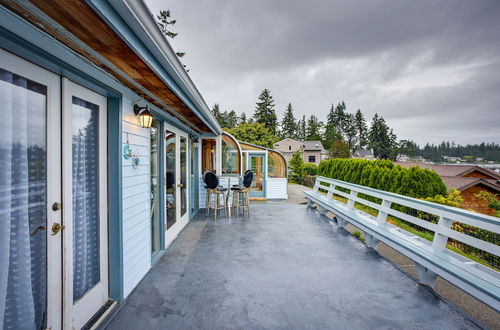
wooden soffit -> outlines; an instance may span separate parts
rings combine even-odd
[[[0,0],[1,4],[33,24],[113,76],[122,83],[139,95],[143,95],[146,100],[174,116],[193,130],[200,132],[211,132],[210,128],[194,113],[189,108],[162,80],[101,18],[84,0],[30,0],[29,2],[32,6],[27,6],[26,1]],[[34,6],[67,31],[63,31],[51,25],[42,17],[29,8]]]

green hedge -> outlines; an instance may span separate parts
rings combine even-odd
[[[325,160],[321,162],[318,168],[318,175],[386,191],[417,198],[424,198],[447,194],[447,188],[438,174],[431,170],[414,167],[407,169],[400,166],[395,166],[390,160],[375,160],[349,159],[336,159]]]
[[[312,176],[317,175],[318,167],[318,165],[311,163],[306,163],[303,165],[303,169],[306,174]]]

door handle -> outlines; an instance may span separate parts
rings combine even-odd
[[[58,224],[60,223],[54,223],[52,226],[52,235],[56,235],[59,231],[65,229],[65,226],[63,225]]]
[[[177,184],[177,187],[183,188],[184,186],[184,184]]]
[[[36,234],[38,232],[42,230],[45,230],[45,226],[41,225],[37,227],[30,233],[30,236],[32,236]]]

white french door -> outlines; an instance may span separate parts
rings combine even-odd
[[[107,125],[107,98],[63,78],[62,84],[63,102],[62,120],[63,190],[63,216],[65,229],[63,235],[63,269],[64,277],[63,288],[63,319],[64,329],[79,329],[108,301],[108,267],[107,174],[107,141],[106,137]]]
[[[188,153],[189,143],[187,134],[165,123],[164,130],[164,168],[165,174],[164,178],[165,188],[165,197],[164,201],[165,209],[165,243],[167,248],[170,245],[187,223],[189,219],[189,184],[188,180],[189,176],[189,168]]]
[[[15,329],[40,329],[45,328],[60,329],[62,325],[62,307],[61,234],[52,235],[51,228],[62,224],[61,200],[61,94],[60,77],[12,54],[0,49],[0,112],[2,116],[0,123],[0,227],[0,328]]]
[[[107,209],[106,136],[107,103],[106,98],[58,76],[38,66],[0,49],[0,141],[0,239],[0,328],[29,329],[66,329],[81,328],[108,299]]]

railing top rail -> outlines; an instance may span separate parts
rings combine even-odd
[[[444,211],[444,217],[469,224],[471,222],[487,223],[500,229],[500,219],[489,215],[481,214],[467,210],[449,206],[438,204],[423,200],[376,189],[334,179],[321,176],[316,177],[320,182],[333,183],[344,188],[351,189],[364,194],[383,199],[405,206],[409,206],[406,203],[416,204],[422,208],[424,212],[430,212],[439,216]]]

